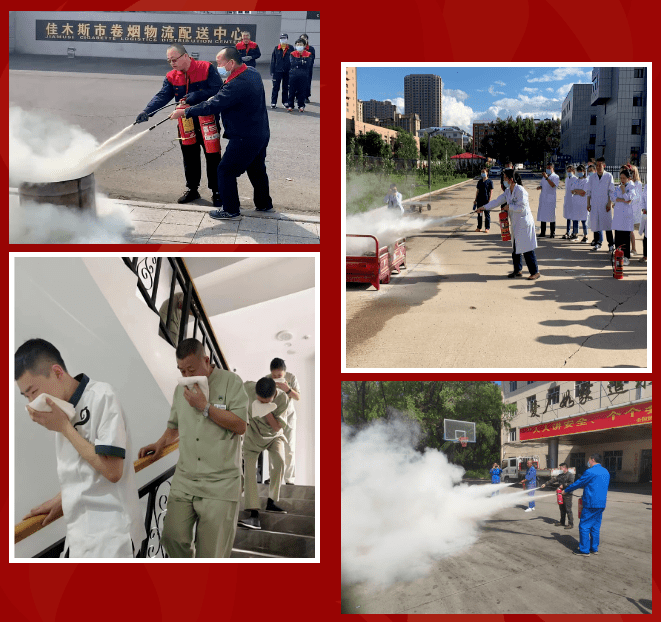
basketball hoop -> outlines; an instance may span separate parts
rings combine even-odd
[[[462,447],[466,448],[468,440],[468,437],[460,437],[459,440],[461,443]]]

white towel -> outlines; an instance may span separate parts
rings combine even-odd
[[[45,393],[44,392],[27,405],[33,409],[40,412],[52,412],[52,409],[46,401],[47,396],[56,404],[67,414],[70,420],[73,420],[76,414],[74,406],[68,402]]]
[[[254,400],[252,404],[252,408],[251,410],[253,418],[262,418],[277,408],[277,406],[274,402],[264,403],[258,400]]]
[[[201,389],[207,401],[209,400],[209,395],[208,376],[195,376],[193,377],[182,377],[178,379],[178,385],[183,386],[187,386],[190,390],[194,391],[194,385],[197,383]]]

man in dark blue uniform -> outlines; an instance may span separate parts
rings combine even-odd
[[[305,102],[310,104],[311,88],[311,84],[313,71],[313,67],[316,54],[314,47],[309,45],[308,35],[304,33],[300,38],[305,40],[305,51],[310,52],[311,56],[311,63],[309,69],[308,83],[308,87],[307,96]]]
[[[250,40],[250,34],[247,30],[242,32],[242,40],[235,45],[237,51],[241,54],[243,62],[247,65],[254,68],[256,67],[256,60],[262,55],[258,45],[254,42]]]
[[[290,64],[290,55],[293,50],[288,44],[288,36],[285,32],[280,35],[280,44],[273,49],[271,61],[270,70],[273,85],[271,97],[271,108],[276,108],[279,89],[282,83],[282,106],[287,109],[288,99],[288,88]]]
[[[266,110],[264,87],[259,73],[242,62],[240,53],[234,48],[227,47],[220,51],[216,57],[218,71],[226,81],[215,97],[191,107],[176,110],[169,118],[176,119],[183,117],[188,118],[220,113],[224,130],[223,136],[230,139],[218,167],[218,189],[224,210],[213,210],[209,214],[212,218],[222,220],[240,216],[240,206],[237,184],[237,178],[246,171],[254,189],[254,203],[257,211],[268,212],[273,210],[265,164],[266,149],[270,136],[268,117]]]
[[[190,105],[206,100],[216,94],[222,86],[222,82],[217,71],[209,61],[198,61],[190,57],[183,46],[175,43],[167,49],[167,59],[173,69],[166,76],[161,89],[138,116],[135,123],[147,122],[150,113],[163,107],[174,98],[177,103],[183,101]],[[209,152],[198,119],[194,119],[195,141],[191,144],[180,143],[184,163],[187,191],[178,199],[178,203],[186,203],[200,198],[198,190],[201,178],[200,146],[204,147],[206,162],[208,186],[212,191],[214,205],[220,205],[217,186],[217,170],[221,156],[219,150]],[[218,117],[216,113],[215,117],[216,129],[218,126]]]
[[[580,540],[579,549],[574,551],[574,555],[586,556],[598,554],[600,529],[603,512],[605,508],[610,477],[608,470],[601,466],[601,454],[595,453],[590,456],[588,463],[588,468],[578,480],[564,489],[563,496],[578,488],[584,488],[582,509],[579,527]]]

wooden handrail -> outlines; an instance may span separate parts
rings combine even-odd
[[[23,540],[29,536],[43,528],[42,522],[48,514],[41,514],[29,518],[15,525],[15,544]],[[179,440],[173,443],[165,446],[160,456],[156,459],[154,454],[137,459],[134,463],[134,469],[136,473],[159,460],[177,449],[179,445]]]

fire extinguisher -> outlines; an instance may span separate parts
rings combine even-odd
[[[557,491],[557,501],[559,505],[560,505],[564,504],[562,492],[562,489],[558,488]]]
[[[526,480],[523,480],[522,483],[522,489],[525,490],[526,488]]]
[[[499,222],[501,230],[502,241],[510,241],[511,239],[509,226],[508,213],[505,211],[501,211],[499,215]]]
[[[582,497],[579,497],[578,502],[578,514],[579,520],[581,517],[582,508],[583,504],[582,501]]]
[[[191,145],[196,143],[195,127],[193,118],[186,118],[185,116],[178,119],[179,136],[183,145]],[[189,107],[184,102],[179,104],[177,108]]]
[[[221,149],[220,144],[220,136],[217,124],[214,115],[209,115],[207,116],[200,116],[199,119],[200,124],[204,141],[203,145],[206,153],[220,153]]]
[[[624,253],[621,246],[614,251],[613,256],[613,277],[616,279],[623,279],[623,261]]]

